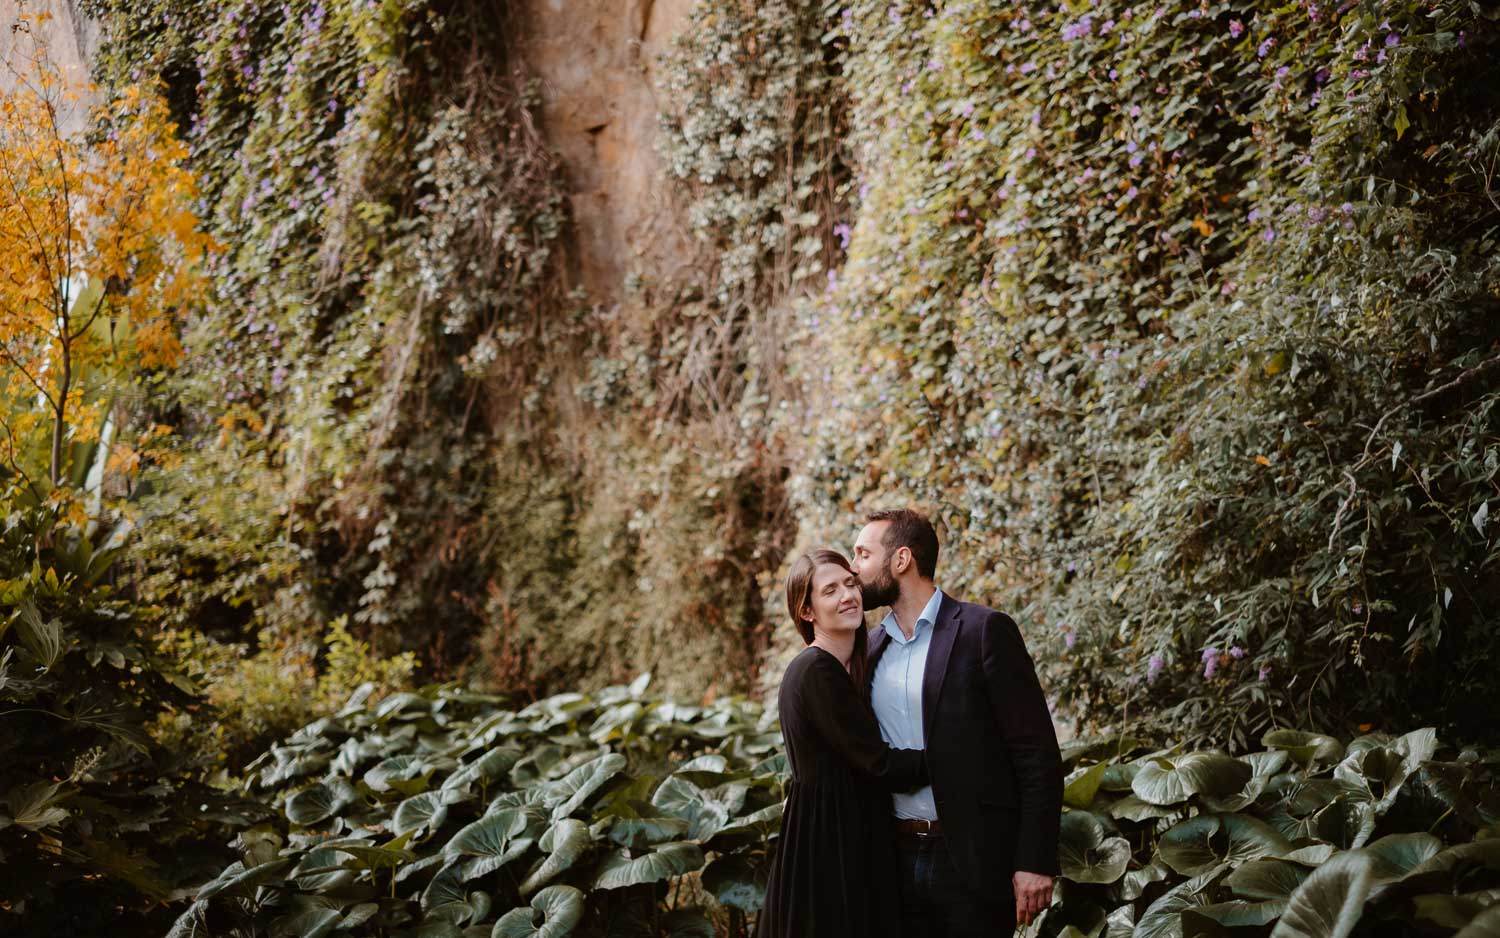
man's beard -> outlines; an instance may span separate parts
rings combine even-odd
[[[861,578],[860,583],[864,611],[871,611],[878,608],[892,605],[900,594],[899,585],[891,575],[888,567],[883,567],[877,579],[867,580]]]

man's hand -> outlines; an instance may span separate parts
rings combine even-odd
[[[1024,871],[1016,871],[1013,875],[1013,890],[1016,902],[1016,917],[1019,925],[1027,925],[1051,904],[1053,888],[1053,877]]]

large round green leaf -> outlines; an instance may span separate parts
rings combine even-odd
[[[441,792],[430,791],[419,793],[401,802],[394,813],[391,829],[397,834],[401,834],[425,829],[430,831],[439,829],[447,818],[448,811]]]
[[[465,869],[467,879],[472,879],[497,869],[524,853],[533,843],[532,839],[521,836],[527,828],[530,816],[525,808],[509,808],[486,816],[460,829],[443,848],[443,855],[451,861],[463,857],[470,857]]]
[[[284,913],[272,921],[270,930],[271,938],[323,938],[342,923],[343,917],[340,901],[322,897],[297,894],[291,897]]]
[[[1152,903],[1141,916],[1135,928],[1134,938],[1183,938],[1182,912],[1186,909],[1210,904],[1209,888],[1224,869],[1219,868],[1188,880],[1169,890]]]
[[[295,870],[289,875],[301,891],[325,894],[356,879],[358,872],[344,867],[343,862],[344,855],[337,850],[319,845],[312,848],[302,855]]]
[[[1351,851],[1338,854],[1312,872],[1291,896],[1286,910],[1272,932],[1271,938],[1346,938],[1356,925],[1363,911],[1371,886],[1372,861],[1364,851]]]
[[[688,833],[691,825],[681,818],[668,816],[651,816],[647,817],[614,817],[600,823],[606,826],[608,839],[619,845],[638,850],[657,844],[679,839]]]
[[[1100,780],[1100,788],[1105,791],[1118,792],[1130,792],[1133,780],[1140,767],[1138,763],[1111,763],[1106,766]]]
[[[398,755],[384,759],[365,774],[363,780],[368,787],[377,792],[398,791],[404,794],[413,794],[426,787],[425,778],[433,771],[419,755]]]
[[[422,909],[429,919],[436,919],[461,924],[471,919],[475,910],[469,900],[469,893],[465,886],[463,862],[454,862],[445,866],[434,876],[422,893],[420,903]]]
[[[1112,802],[1103,810],[1114,819],[1140,822],[1164,818],[1174,820],[1186,814],[1183,806],[1170,807],[1152,804],[1144,801],[1132,793]]]
[[[1171,872],[1159,859],[1154,859],[1144,867],[1126,872],[1120,882],[1120,897],[1128,902],[1132,902],[1144,894],[1146,887],[1152,883],[1164,881]],[[1133,926],[1134,920],[1132,915],[1131,921]]]
[[[1284,859],[1260,858],[1251,861],[1233,871],[1224,881],[1238,896],[1251,899],[1274,900],[1287,900],[1310,874],[1309,868]]]
[[[1178,873],[1189,876],[1198,875],[1222,863],[1240,864],[1261,857],[1280,855],[1291,850],[1293,846],[1278,831],[1263,822],[1242,815],[1227,814],[1223,815],[1199,815],[1176,824],[1161,837],[1158,848],[1161,858]]]
[[[1139,770],[1132,781],[1132,791],[1141,800],[1154,805],[1176,805],[1195,794],[1230,795],[1241,791],[1253,773],[1250,764],[1220,753],[1206,752],[1177,756],[1151,756],[1141,761]]]
[[[1070,810],[1062,814],[1059,847],[1059,857],[1063,876],[1075,882],[1105,884],[1115,882],[1124,874],[1131,857],[1130,843],[1120,836],[1111,836],[1097,816],[1086,811]]]
[[[458,768],[445,779],[441,787],[445,789],[466,789],[477,783],[485,783],[505,776],[524,754],[519,748],[507,746],[489,749],[479,758]]]
[[[1416,833],[1394,834],[1380,838],[1364,848],[1372,860],[1372,885],[1382,885],[1400,880],[1442,851],[1442,843],[1436,836],[1423,832]]]
[[[626,766],[626,758],[616,753],[607,753],[574,769],[561,779],[546,784],[543,788],[543,804],[552,811],[552,818],[556,820],[567,816],[582,805]]]
[[[491,931],[492,938],[562,938],[571,934],[583,917],[585,909],[584,893],[571,886],[555,885],[540,890],[533,898],[529,906],[510,910],[498,920]]]
[[[701,878],[704,888],[708,890],[720,904],[747,912],[758,912],[764,904],[766,882],[744,857],[739,855],[719,856],[704,869]]]
[[[280,858],[247,869],[237,861],[224,870],[217,878],[201,888],[196,898],[204,900],[220,895],[235,897],[251,897],[261,885],[282,880],[293,863],[292,858]]]
[[[599,889],[616,889],[644,883],[658,882],[699,869],[705,860],[702,851],[695,843],[678,842],[661,845],[648,853],[633,857],[623,850],[612,851],[602,862],[595,877],[594,886]]]
[[[1236,900],[1197,906],[1183,910],[1185,932],[1193,934],[1192,919],[1196,916],[1227,928],[1257,927],[1266,925],[1276,920],[1283,912],[1286,906],[1286,899],[1255,902]]]
[[[651,804],[668,814],[687,820],[691,826],[689,836],[696,841],[706,841],[728,825],[731,819],[743,805],[748,787],[742,783],[733,783],[706,791],[682,776],[674,775],[663,780],[651,799]]]
[[[735,819],[715,833],[709,841],[712,849],[722,853],[744,846],[768,841],[779,829],[786,803],[779,801],[749,814]]]
[[[298,791],[287,800],[285,812],[289,820],[300,826],[308,826],[319,823],[333,816],[359,798],[357,790],[344,779],[334,778]]]
[[[1288,729],[1269,730],[1260,741],[1268,748],[1287,752],[1290,757],[1306,768],[1314,763],[1326,765],[1339,761],[1344,756],[1344,746],[1337,739],[1324,735]]]
[[[529,894],[575,864],[593,845],[593,835],[582,821],[571,818],[563,818],[551,827],[543,836],[538,846],[547,854],[519,887],[523,897]]]
[[[1066,779],[1063,799],[1066,806],[1085,810],[1091,806],[1100,787],[1104,776],[1109,768],[1108,764],[1100,763],[1089,767],[1076,770]]]

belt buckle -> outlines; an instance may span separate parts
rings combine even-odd
[[[925,819],[915,819],[918,824],[922,825],[922,829],[915,831],[917,836],[923,838],[929,838],[937,835],[932,829],[932,821]]]

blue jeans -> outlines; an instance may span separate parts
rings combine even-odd
[[[902,938],[1008,938],[1016,931],[1015,902],[1009,884],[1003,893],[980,896],[973,891],[958,872],[942,835],[898,833],[896,837],[900,862],[902,921]]]

